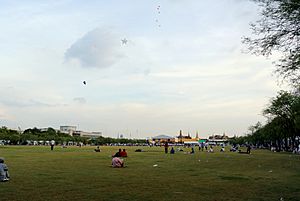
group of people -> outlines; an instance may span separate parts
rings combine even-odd
[[[127,157],[127,153],[125,149],[121,150],[120,148],[119,151],[115,153],[112,157],[113,157],[112,162],[112,167],[115,168],[120,168],[125,167],[125,164],[123,159],[120,159],[126,157]]]
[[[173,146],[170,151],[170,154],[175,154],[175,150]],[[195,153],[194,148],[193,146],[191,149],[191,152],[188,153],[193,154]],[[184,151],[180,148],[178,148],[177,151]],[[167,151],[166,153],[168,153]]]
[[[123,152],[120,148],[119,151],[114,154],[113,157],[127,157],[127,153],[125,149],[123,149]]]
[[[4,163],[4,158],[0,158],[0,182],[4,182],[9,181],[9,177],[10,178],[7,165]]]
[[[293,153],[296,154],[300,154],[300,145],[299,143],[298,148],[296,146],[293,150]]]
[[[206,152],[210,153],[214,153],[214,149],[212,145],[208,146],[201,144],[199,146],[199,151],[204,150],[205,147]],[[236,152],[240,152],[242,151],[237,149],[239,148],[234,146],[232,147],[231,147],[230,151],[233,152],[238,151]],[[251,146],[249,146],[251,145],[247,146],[247,151],[244,153],[250,154],[251,150]],[[165,153],[168,153],[168,145],[166,142],[164,146],[165,150]],[[194,148],[192,145],[191,150],[190,152],[187,153],[194,154],[195,152]],[[175,149],[172,147],[170,151],[170,154],[175,154]],[[220,152],[225,152],[225,146],[222,146],[220,150]],[[183,151],[182,148],[177,148],[177,151]]]

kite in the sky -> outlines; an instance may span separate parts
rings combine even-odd
[[[83,81],[83,84],[86,85],[86,81]]]
[[[125,38],[121,40],[122,42],[122,44],[127,44],[127,42],[128,42],[126,38]]]
[[[160,11],[160,5],[158,5],[156,9],[157,9],[157,13],[159,16],[161,12]],[[156,21],[158,27],[161,27],[161,25],[158,19],[154,20]]]

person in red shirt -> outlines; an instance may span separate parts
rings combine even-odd
[[[120,152],[120,157],[127,157],[127,153],[125,149],[122,149],[124,150]]]

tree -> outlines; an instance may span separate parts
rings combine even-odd
[[[282,78],[294,86],[299,86],[300,82],[300,0],[251,0],[258,3],[263,8],[261,12],[261,18],[257,22],[250,24],[254,37],[244,37],[243,43],[247,44],[250,51],[251,52],[258,55],[268,56],[276,51],[281,53],[281,57],[275,64],[277,68],[276,68],[275,72],[279,74]]]
[[[280,131],[283,135],[283,137],[285,140],[285,146],[287,149],[288,145],[288,138],[290,138],[295,146],[295,140],[298,134],[299,129],[298,128],[298,124],[299,124],[298,120],[300,112],[300,98],[297,94],[293,94],[289,92],[284,91],[280,91],[276,97],[272,99],[269,106],[263,111],[264,115],[265,115],[269,118],[270,122],[269,124],[278,127]]]
[[[261,121],[260,123],[259,120],[256,124],[249,127],[248,130],[251,131],[251,134],[255,133],[256,131],[262,127]]]

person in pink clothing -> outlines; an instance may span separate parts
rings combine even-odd
[[[124,163],[123,160],[119,159],[121,158],[115,157],[112,159],[112,167],[115,168],[120,168],[124,167]]]

